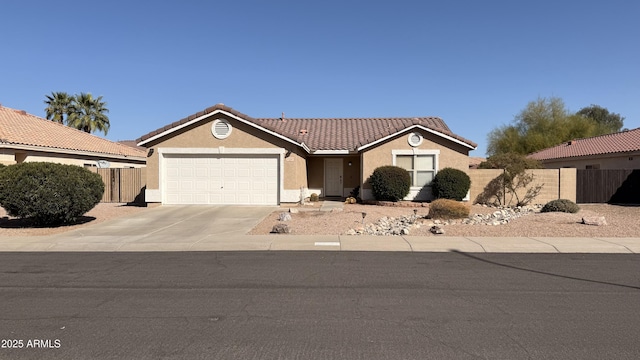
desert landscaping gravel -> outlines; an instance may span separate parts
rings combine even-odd
[[[482,237],[640,237],[640,206],[623,206],[603,204],[581,204],[581,211],[576,214],[558,213],[535,213],[511,220],[507,225],[468,225],[457,222],[451,225],[444,225],[445,236]],[[383,217],[396,217],[412,215],[413,209],[417,209],[417,215],[423,217],[428,214],[428,207],[396,207],[355,204],[345,204],[343,211],[327,212],[319,211],[320,202],[310,206],[283,205],[279,211],[275,211],[256,226],[249,234],[269,234],[275,224],[281,223],[278,219],[280,213],[293,208],[300,211],[291,215],[291,220],[286,222],[292,232],[288,235],[280,236],[305,235],[343,235],[352,228],[362,227],[362,212],[366,213],[364,224],[376,222]],[[25,227],[24,221],[8,217],[5,211],[0,206],[0,236],[39,236],[64,232],[147,210],[148,208],[115,203],[101,203],[85,215],[81,224],[48,228]],[[604,216],[607,222],[606,226],[596,226],[580,224],[583,216]],[[424,220],[423,226],[411,228],[409,236],[443,236],[432,234],[429,230],[428,221]],[[496,208],[472,205],[470,214],[489,214],[495,212]]]
[[[480,237],[640,237],[640,206],[623,206],[603,204],[583,204],[577,214],[559,213],[534,213],[517,218],[504,225],[473,225],[461,224],[459,219],[455,224],[442,226],[445,232],[444,236]],[[292,207],[300,212],[291,214],[292,219],[286,222],[291,230],[291,234],[281,236],[322,234],[331,235],[343,235],[353,228],[362,227],[362,212],[366,213],[364,224],[377,222],[381,217],[392,217],[409,216],[413,214],[413,209],[417,209],[417,216],[427,216],[429,207],[395,207],[355,204],[345,204],[343,211],[331,212],[322,212],[317,208]],[[251,231],[250,234],[269,234],[274,224],[280,223],[278,216],[280,212],[288,211],[288,207],[283,206],[281,211],[275,212],[269,216]],[[418,228],[413,227],[408,236],[443,236],[431,234],[428,220]],[[605,226],[586,225],[581,223],[583,217],[604,216],[607,222]],[[481,205],[471,205],[470,214],[490,214],[498,210],[493,207],[485,207]]]

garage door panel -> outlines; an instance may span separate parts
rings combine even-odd
[[[237,184],[237,190],[246,192],[252,190],[251,184],[249,180],[246,180],[242,181],[238,181]]]
[[[277,205],[278,183],[278,157],[235,156],[231,155],[175,155],[167,155],[165,162],[165,202],[171,204],[242,204]]]
[[[223,176],[225,181],[230,178],[234,178],[237,176],[237,172],[235,168],[227,167],[225,167],[223,170]],[[225,164],[225,166],[233,166],[232,165],[232,164]]]
[[[201,181],[196,181],[195,186],[195,190],[197,190],[199,192],[207,192],[209,189],[208,182],[205,180],[199,180]]]
[[[211,193],[207,196],[202,197],[208,199],[208,204],[223,204],[222,199],[222,193],[220,192],[218,193]]]

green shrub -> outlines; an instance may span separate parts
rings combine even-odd
[[[467,195],[470,188],[471,182],[469,176],[464,172],[460,170],[452,168],[444,168],[437,173],[432,182],[432,191],[435,198],[450,199],[460,201]]]
[[[317,202],[319,199],[319,197],[317,193],[314,193],[310,194],[310,201],[313,202]]]
[[[556,212],[577,213],[581,208],[571,200],[563,199],[556,199],[558,200],[553,200],[544,205],[540,212]]]
[[[434,219],[456,219],[468,217],[470,212],[470,208],[466,205],[457,201],[448,199],[437,199],[430,203],[428,217]]]
[[[376,200],[381,201],[398,201],[407,196],[410,190],[411,180],[409,173],[405,169],[395,166],[383,166],[375,169],[369,179],[369,182],[372,188],[372,193]]]
[[[33,220],[34,225],[57,225],[71,223],[91,209],[101,200],[104,190],[104,184],[100,176],[79,166],[50,163],[22,163],[3,168],[0,174],[0,204],[11,216]]]

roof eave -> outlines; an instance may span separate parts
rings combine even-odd
[[[59,154],[68,154],[86,156],[105,158],[135,161],[146,162],[146,156],[131,156],[123,154],[115,154],[69,149],[49,147],[10,143],[2,142],[0,144],[0,148],[45,152]]]
[[[478,147],[475,144],[473,145],[448,135],[440,132],[421,125],[413,125],[411,126],[391,134],[369,143],[361,146],[356,150],[359,152],[368,148],[376,145],[413,129],[418,128],[436,135],[461,145],[470,149],[470,150],[474,150]]]
[[[555,157],[543,158],[539,159],[532,156],[533,154],[527,157],[538,160],[543,162],[546,161],[567,161],[578,160],[582,159],[586,157],[607,157],[624,156],[640,154],[640,149],[632,150],[612,152],[605,152],[590,154],[579,155],[575,155],[559,157]]]
[[[319,149],[311,152],[311,154],[316,155],[347,155],[355,153],[351,151],[346,149]]]
[[[142,146],[156,140],[166,136],[179,130],[194,124],[217,114],[223,114],[254,128],[276,137],[280,139],[300,147],[306,151],[310,152],[309,148],[303,143],[299,143],[287,137],[265,128],[232,113],[221,109],[217,109],[213,111],[202,115],[184,123],[150,137],[137,143],[137,146]]]

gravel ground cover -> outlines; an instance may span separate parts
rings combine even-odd
[[[581,204],[581,211],[576,214],[558,213],[535,213],[511,220],[507,225],[468,225],[457,222],[451,225],[444,225],[445,236],[518,237],[640,237],[640,206],[623,206],[603,204]],[[269,234],[275,224],[280,223],[277,216],[291,207],[301,210],[297,213],[291,213],[292,220],[286,222],[292,231],[291,235],[312,235],[316,234],[333,235],[343,235],[351,229],[363,226],[362,213],[366,213],[364,224],[376,222],[383,217],[399,217],[413,214],[413,209],[417,209],[417,216],[427,216],[429,207],[396,207],[356,204],[345,204],[344,210],[335,212],[319,212],[321,203],[315,203],[314,206],[301,207],[293,205],[282,206],[281,210],[273,212],[254,228],[249,234]],[[83,217],[78,224],[56,227],[33,228],[23,221],[9,217],[0,206],[0,236],[39,236],[60,233],[146,210],[148,208],[116,203],[100,203]],[[604,216],[607,222],[606,226],[593,226],[580,223],[583,216]],[[426,219],[421,227],[412,227],[409,236],[442,236],[431,234]],[[472,205],[470,214],[489,214],[495,212],[496,208]]]
[[[443,226],[445,236],[484,237],[640,237],[640,206],[623,206],[603,204],[582,204],[579,212],[575,214],[561,213],[541,213],[537,212],[514,219],[503,225],[466,225],[457,220],[455,224]],[[311,235],[316,234],[343,235],[351,229],[363,226],[362,212],[366,213],[364,224],[377,221],[383,217],[398,217],[412,215],[413,209],[417,209],[417,216],[427,216],[429,207],[395,207],[355,204],[345,204],[343,211],[333,212],[321,212],[317,206],[312,208],[293,207],[301,211],[291,214],[292,219],[286,222],[291,230],[291,235]],[[274,212],[253,229],[249,234],[269,234],[274,225],[280,222],[277,216],[282,212],[288,211],[289,207],[283,207],[281,211]],[[585,225],[581,223],[583,216],[604,216],[607,222],[605,226]],[[427,220],[420,228],[413,227],[408,236],[443,236],[431,234]],[[490,214],[496,211],[496,208],[472,204],[470,214]]]

